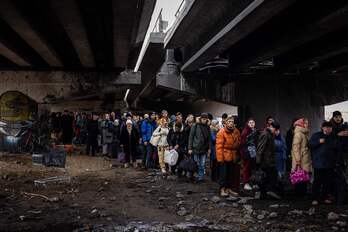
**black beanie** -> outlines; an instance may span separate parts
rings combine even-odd
[[[340,116],[342,116],[342,113],[339,111],[334,111],[333,113],[333,117]]]

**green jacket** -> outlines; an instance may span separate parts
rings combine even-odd
[[[188,146],[188,149],[193,151],[193,154],[198,154],[207,153],[210,148],[210,129],[208,125],[204,125],[200,123],[195,123],[192,127],[190,131]]]

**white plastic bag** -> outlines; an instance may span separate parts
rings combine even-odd
[[[174,149],[170,150],[165,150],[164,157],[164,162],[171,166],[177,165],[176,164],[178,160],[178,154],[176,150]]]

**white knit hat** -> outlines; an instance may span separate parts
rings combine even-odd
[[[127,124],[132,124],[132,121],[131,120],[127,120],[126,123]]]

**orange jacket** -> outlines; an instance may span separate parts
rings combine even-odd
[[[225,129],[227,128],[221,128],[217,135],[216,142],[216,154],[217,160],[218,162],[231,161],[235,161],[237,160],[238,152],[237,154],[240,144],[241,139],[239,130],[238,129],[234,129],[234,130],[230,132]]]

